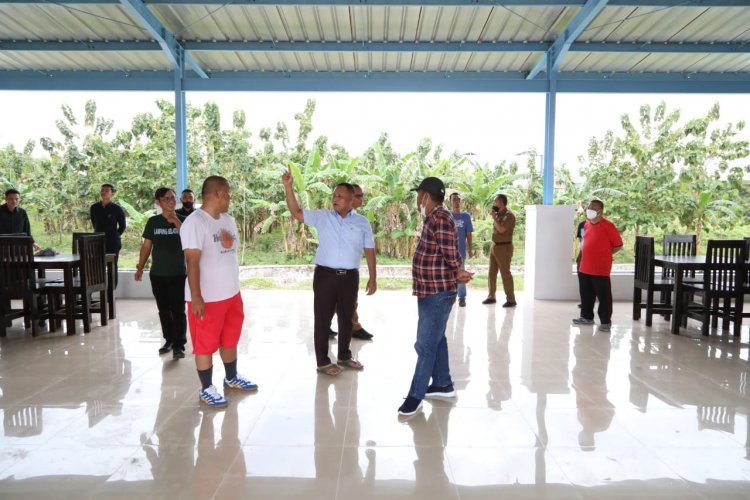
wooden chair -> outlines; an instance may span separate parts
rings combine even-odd
[[[73,291],[77,298],[74,307],[74,316],[78,319],[83,319],[84,333],[89,333],[91,329],[91,313],[99,313],[102,327],[107,325],[107,284],[105,238],[103,234],[82,235],[78,238],[77,247],[80,256],[79,277],[74,279]],[[54,304],[49,313],[50,329],[58,324],[61,319],[65,318],[66,310],[62,305],[62,300],[56,300],[64,295],[64,284],[52,284],[47,287],[50,298],[49,303]],[[92,300],[91,295],[98,292],[98,300]]]
[[[37,299],[41,290],[37,285],[35,274],[33,258],[33,239],[28,236],[10,236],[4,235],[0,240],[0,310],[2,317],[0,321],[0,337],[5,337],[7,326],[15,319],[23,317],[25,328],[31,327],[33,336],[37,336],[37,321],[40,317]],[[11,300],[22,300],[22,308],[13,308]]]
[[[102,232],[72,232],[71,254],[77,255],[78,253],[79,241],[81,237],[101,234],[105,234]],[[78,275],[78,269],[73,269],[73,275],[76,276]]]
[[[646,309],[646,326],[652,326],[653,313],[663,313],[668,320],[672,309],[671,300],[671,291],[674,285],[673,278],[656,278],[654,259],[654,238],[645,236],[637,236],[635,246],[635,268],[633,302],[633,320],[639,320],[641,316],[641,309]],[[656,291],[661,292],[662,302],[654,303],[654,295]],[[642,291],[646,291],[646,302],[642,303]]]
[[[686,283],[683,289],[683,296],[675,299],[684,301],[686,317],[698,320],[702,323],[702,334],[708,336],[710,325],[717,326],[719,317],[723,319],[723,329],[728,329],[729,322],[734,323],[734,336],[740,336],[744,298],[743,282],[745,278],[746,244],[744,240],[709,240],[707,248],[706,262],[707,264],[702,283]],[[689,294],[695,294],[701,297],[701,302],[688,302]]]
[[[697,256],[697,235],[664,235],[663,240],[662,255],[669,256]],[[666,268],[662,270],[662,278],[674,278],[674,270]],[[682,278],[695,278],[694,270],[689,276]]]

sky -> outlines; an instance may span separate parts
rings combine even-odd
[[[330,143],[342,144],[352,156],[360,154],[378,138],[381,132],[388,132],[397,152],[404,153],[414,150],[423,137],[431,137],[435,145],[442,144],[445,151],[472,155],[476,162],[495,164],[505,160],[526,163],[525,152],[534,147],[540,155],[544,153],[544,94],[512,93],[348,93],[194,92],[187,95],[188,102],[198,107],[211,100],[217,103],[222,113],[222,127],[231,128],[232,111],[244,108],[247,118],[247,126],[255,136],[262,127],[273,127],[279,120],[287,123],[293,138],[296,134],[294,114],[303,110],[307,99],[312,97],[317,103],[311,138],[327,134]],[[578,169],[578,156],[585,154],[591,136],[601,137],[608,129],[619,131],[621,114],[629,113],[636,122],[640,105],[647,103],[655,106],[664,99],[670,109],[681,108],[683,119],[704,116],[715,101],[721,104],[721,123],[735,122],[745,119],[750,108],[750,94],[734,95],[652,94],[557,94],[555,165],[567,164],[575,173]],[[81,119],[86,100],[95,99],[99,115],[115,121],[114,129],[127,129],[136,114],[149,111],[157,114],[156,99],[173,100],[173,93],[160,92],[34,92],[0,91],[0,108],[5,119],[0,121],[0,145],[13,144],[20,149],[29,140],[46,136],[59,137],[53,123],[62,116],[60,107],[68,103]],[[750,126],[740,136],[750,141]],[[38,146],[35,153],[41,155],[42,149]]]

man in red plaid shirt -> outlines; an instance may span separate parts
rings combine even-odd
[[[474,276],[461,268],[462,260],[459,250],[455,224],[451,213],[443,206],[445,187],[440,179],[428,176],[413,191],[417,191],[417,202],[421,215],[425,218],[421,236],[415,251],[412,268],[413,284],[413,295],[418,296],[418,326],[415,347],[418,358],[409,394],[398,411],[400,415],[409,416],[418,412],[425,397],[452,397],[456,394],[451,380],[448,358],[447,340],[445,336],[446,324],[457,294],[457,283],[467,283]]]

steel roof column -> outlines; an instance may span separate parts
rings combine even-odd
[[[175,129],[176,151],[176,176],[177,194],[179,195],[182,190],[186,189],[188,180],[187,171],[186,151],[187,147],[186,134],[186,105],[185,94],[183,85],[185,64],[184,53],[183,49],[178,49],[179,56],[178,67],[174,72],[175,110]]]
[[[551,58],[547,58],[547,69],[548,89],[546,93],[545,118],[545,131],[544,154],[543,177],[543,205],[552,205],[554,200],[554,158],[555,136],[556,103],[557,83],[557,72],[553,67],[553,62]]]

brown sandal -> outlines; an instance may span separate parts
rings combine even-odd
[[[342,371],[341,367],[336,364],[331,363],[327,365],[317,368],[317,372],[331,376],[335,376],[339,375]]]
[[[343,360],[339,360],[339,363],[345,368],[347,368],[355,370],[361,370],[365,367],[364,366],[361,362],[352,358],[353,359]]]

